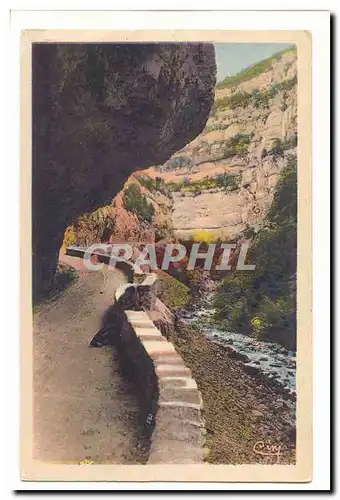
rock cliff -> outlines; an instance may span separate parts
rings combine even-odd
[[[189,237],[197,230],[205,229],[221,237],[233,239],[246,229],[258,229],[272,200],[279,175],[290,154],[296,154],[297,140],[297,84],[296,51],[292,49],[274,56],[265,63],[263,71],[251,78],[246,75],[251,73],[252,69],[230,78],[216,88],[214,107],[205,128],[201,134],[164,164],[151,169],[148,174],[161,176],[173,191],[174,205],[173,222],[176,235],[181,238]]]
[[[158,183],[145,174],[133,173],[124,185],[122,190],[112,199],[111,203],[92,212],[84,214],[76,219],[66,230],[63,243],[63,248],[76,243],[82,246],[88,246],[96,242],[115,243],[131,242],[135,244],[142,243],[149,243],[163,241],[170,241],[174,238],[172,221],[173,203],[171,195],[163,182]]]
[[[58,253],[66,226],[80,215],[107,204],[121,189],[125,181],[133,171],[164,162],[175,152],[195,138],[204,127],[212,105],[216,71],[213,45],[209,44],[56,44],[34,44],[32,65],[33,83],[32,212],[33,278],[34,296],[38,295],[50,286],[56,267]]]

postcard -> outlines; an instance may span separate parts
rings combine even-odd
[[[21,476],[26,481],[240,481],[305,482],[312,478],[312,270],[311,205],[311,36],[303,31],[27,31],[21,38],[22,145],[21,212],[22,259]]]

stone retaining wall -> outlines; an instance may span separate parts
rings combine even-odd
[[[191,376],[191,372],[173,346],[161,333],[156,327],[147,313],[155,301],[151,297],[155,283],[155,275],[151,276],[143,285],[125,285],[116,291],[116,299],[118,303],[129,305],[124,310],[121,328],[121,346],[126,358],[126,363],[130,365],[134,381],[138,388],[145,410],[145,422],[153,431],[151,437],[151,444],[148,464],[187,464],[202,463],[205,457],[204,444],[204,436],[205,432],[202,413],[203,408],[201,396],[195,381]],[[138,298],[134,306],[130,300],[133,296]],[[135,292],[131,293],[134,288]]]

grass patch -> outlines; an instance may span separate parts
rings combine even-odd
[[[294,46],[288,48],[276,53],[269,57],[259,62],[245,68],[236,74],[231,76],[227,76],[224,80],[217,84],[216,88],[218,89],[229,88],[233,86],[249,80],[269,70],[275,63],[279,61],[284,54],[291,52],[292,54],[296,52],[296,50]]]
[[[297,75],[292,78],[285,80],[279,83],[271,84],[267,88],[261,89],[257,88],[253,89],[251,93],[243,92],[238,92],[226,97],[215,100],[212,111],[214,116],[219,110],[228,109],[245,108],[248,104],[253,104],[255,108],[268,107],[270,98],[272,99],[281,91],[290,91],[297,83]]]
[[[212,111],[214,115],[217,111],[225,108],[230,109],[234,109],[239,107],[244,108],[249,104],[252,98],[252,94],[245,92],[239,92],[227,97],[216,99],[214,103]]]
[[[158,269],[157,274],[158,279],[157,284],[158,290],[157,294],[159,298],[170,310],[175,310],[184,307],[189,301],[191,296],[189,288],[185,285],[164,271]]]
[[[220,174],[215,177],[207,177],[203,179],[191,181],[186,177],[183,181],[177,182],[172,181],[167,184],[171,192],[184,192],[193,193],[196,195],[200,195],[202,190],[213,189],[223,189],[227,192],[235,190],[238,188],[240,180],[240,176],[231,174]]]

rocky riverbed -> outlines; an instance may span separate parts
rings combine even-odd
[[[227,331],[215,324],[213,315],[214,311],[211,305],[212,291],[198,301],[192,304],[190,308],[181,310],[179,314],[182,321],[189,326],[197,327],[203,333],[213,342],[217,344],[225,350],[231,358],[237,360],[243,365],[243,369],[250,375],[259,376],[266,379],[266,382],[277,388],[286,398],[294,403],[296,399],[296,353],[293,351],[289,351],[279,344],[268,342],[258,340],[250,336],[239,333]]]
[[[205,427],[207,432],[206,437],[207,461],[213,464],[246,464],[257,463],[270,465],[295,463],[295,403],[287,397],[280,386],[274,384],[259,370],[256,375],[245,372],[247,364],[232,358],[223,346],[211,340],[199,329],[187,326],[179,319],[175,332],[169,337],[193,374],[203,398]],[[260,441],[269,446],[275,445],[280,448],[280,457],[256,454],[256,445]]]
[[[168,328],[163,324],[158,325],[164,334],[175,346],[190,370],[202,395],[206,437],[207,462],[214,464],[291,464],[295,463],[296,418],[295,411],[295,395],[293,385],[283,384],[271,373],[266,373],[265,366],[271,371],[278,367],[269,366],[274,363],[283,352],[280,345],[276,347],[239,334],[226,332],[218,329],[213,319],[212,298],[215,283],[207,278],[196,293],[191,305],[181,309],[176,309],[174,323]],[[280,456],[268,456],[256,453],[256,446],[260,441],[269,446],[280,447]],[[255,356],[261,353],[262,357],[268,357],[267,366],[263,359],[258,366]],[[168,307],[172,307],[168,294],[163,294],[161,298]],[[294,371],[294,359],[289,355],[291,364],[291,371]]]

